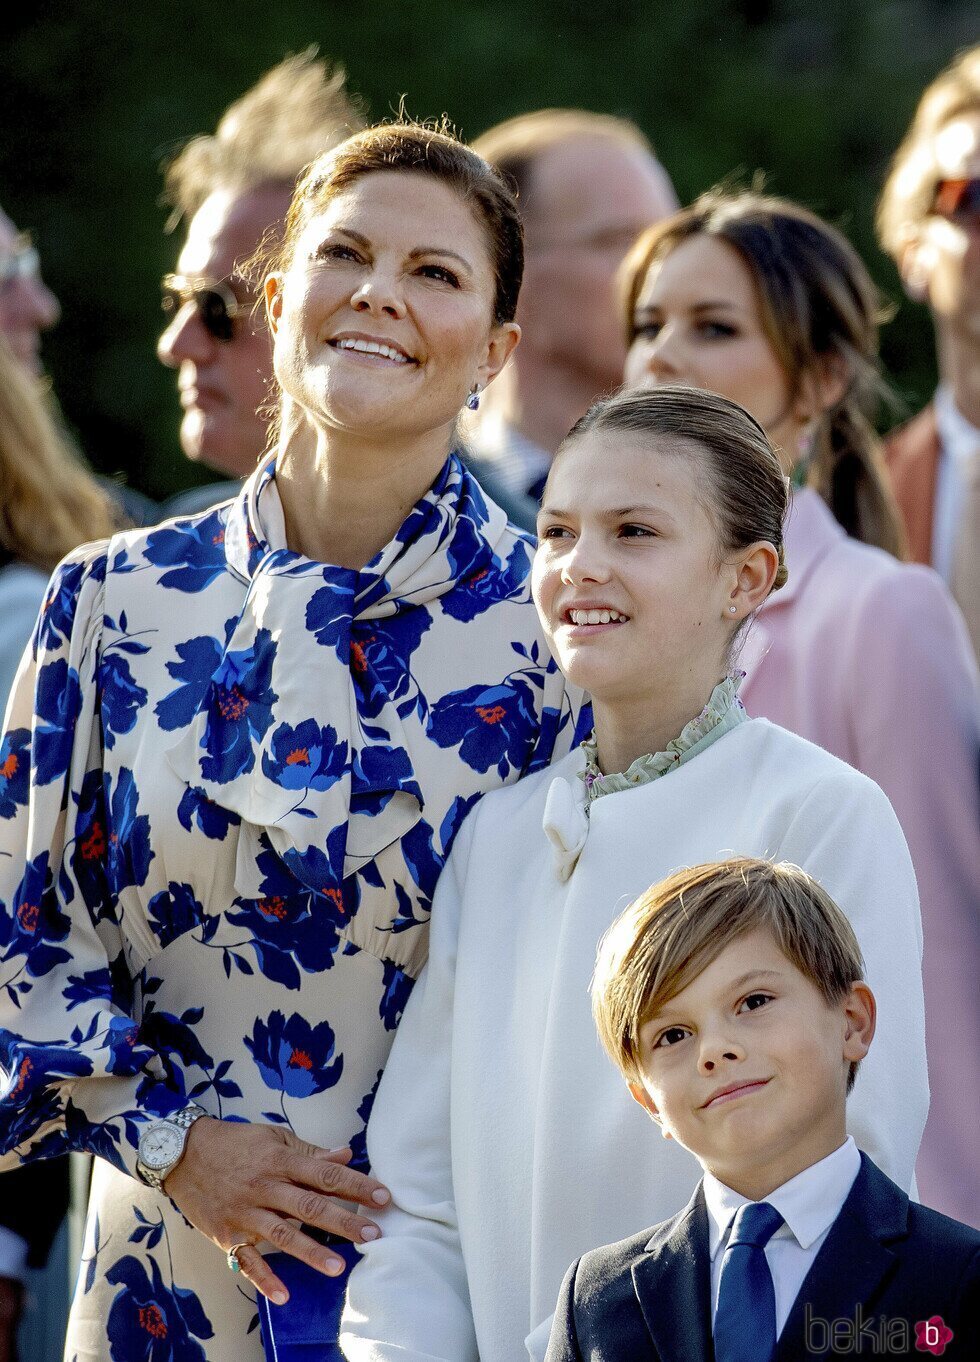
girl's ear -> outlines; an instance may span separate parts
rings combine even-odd
[[[735,582],[725,600],[724,618],[734,625],[738,624],[762,604],[770,594],[779,565],[779,553],[769,541],[759,541],[738,552],[739,556],[735,561]]]

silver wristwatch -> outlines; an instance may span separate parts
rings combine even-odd
[[[201,1107],[192,1103],[165,1119],[156,1122],[145,1129],[139,1139],[136,1169],[143,1182],[157,1190],[161,1190],[163,1182],[173,1170],[183,1155],[189,1128],[197,1119],[210,1114]]]

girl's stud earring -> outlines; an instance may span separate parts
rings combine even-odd
[[[474,385],[466,400],[466,405],[468,409],[474,411],[479,408],[480,396],[480,389],[478,385]]]

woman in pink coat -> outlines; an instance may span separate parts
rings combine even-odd
[[[877,358],[878,301],[873,283],[852,247],[836,230],[797,205],[757,194],[714,192],[647,231],[625,265],[626,318],[631,346],[625,375],[628,386],[685,383],[715,391],[744,405],[766,428],[796,489],[784,534],[789,583],[761,609],[740,658],[747,675],[741,693],[748,710],[803,735],[872,777],[889,796],[907,837],[919,883],[925,943],[924,974],[931,1108],[917,1168],[921,1198],[946,1213],[980,1227],[980,1176],[975,1151],[980,1052],[980,687],[962,619],[941,580],[930,569],[904,563],[901,524],[883,476],[879,445],[870,419],[882,387]]]

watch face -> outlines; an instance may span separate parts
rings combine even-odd
[[[155,1171],[165,1168],[178,1158],[183,1148],[185,1131],[168,1123],[159,1123],[152,1126],[144,1132],[139,1141],[139,1158],[146,1167]]]

